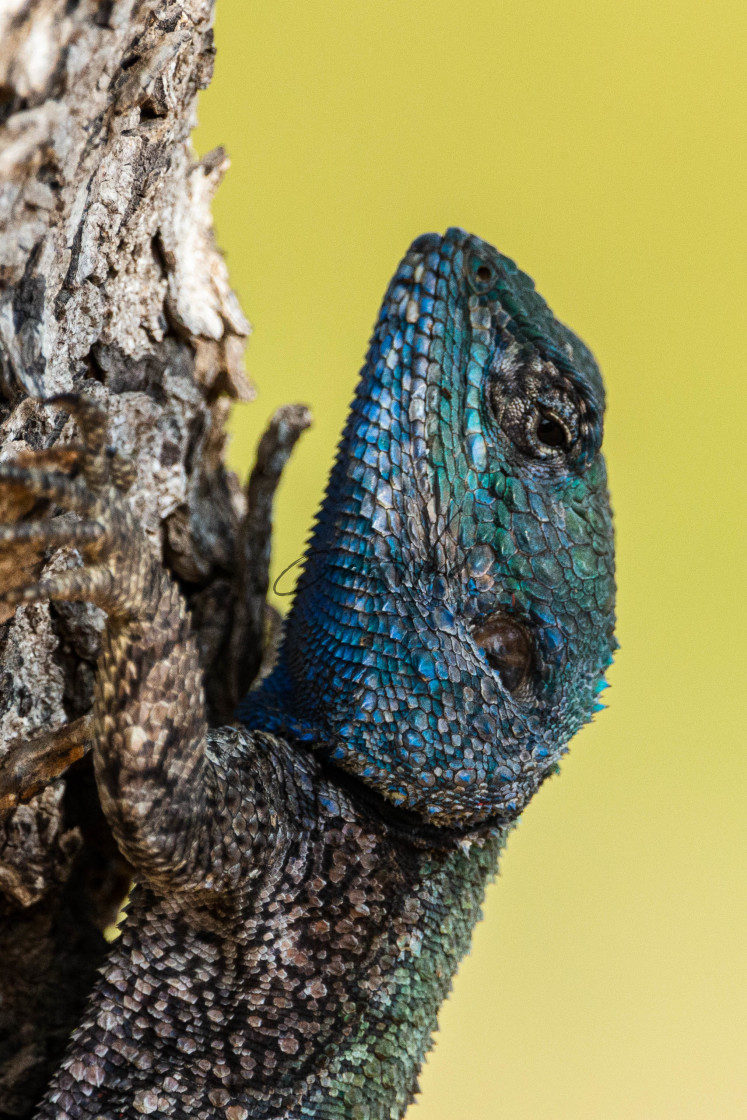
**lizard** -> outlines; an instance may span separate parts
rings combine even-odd
[[[195,642],[180,591],[148,547],[127,501],[128,463],[106,444],[106,416],[85,396],[67,395],[49,402],[75,414],[83,438],[78,472],[0,463],[0,482],[79,516],[25,521],[0,527],[0,546],[10,550],[18,540],[75,547],[83,564],[14,590],[5,599],[19,605],[45,599],[89,600],[108,614],[92,715],[94,767],[103,811],[136,880],[125,922],[37,1114],[39,1120],[152,1116],[250,1120],[373,1120],[402,1117],[418,1091],[418,1074],[507,836],[539,785],[555,772],[571,738],[596,710],[615,647],[613,536],[602,441],[604,388],[592,353],[553,313],[515,263],[475,236],[454,228],[414,240],[385,295],[323,501],[311,534],[275,668],[245,697],[231,726],[208,727]]]

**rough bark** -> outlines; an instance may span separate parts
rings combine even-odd
[[[38,399],[74,389],[104,404],[110,418],[110,442],[135,462],[132,505],[190,602],[203,656],[212,717],[229,718],[233,699],[226,664],[238,638],[231,634],[238,557],[248,548],[241,524],[246,500],[224,464],[224,423],[230,399],[249,396],[241,358],[248,328],[213,240],[209,203],[228,162],[220,150],[197,162],[189,143],[197,92],[209,82],[213,59],[212,0],[97,0],[0,0],[0,459],[23,459],[24,453],[53,446],[52,461],[74,463],[75,423]],[[96,609],[84,604],[42,604],[13,611],[0,607],[0,765],[17,776],[0,817],[0,1116],[27,1116],[54,1066],[106,949],[103,934],[127,889],[128,877],[99,808],[84,735],[103,618]],[[36,573],[77,563],[71,549],[40,554],[30,545],[23,563]],[[20,797],[18,773],[50,749],[57,761]],[[13,497],[0,493],[0,521],[24,514]],[[0,592],[20,582],[0,553]],[[251,645],[258,635],[247,622],[242,641]],[[58,730],[63,747],[48,748]]]

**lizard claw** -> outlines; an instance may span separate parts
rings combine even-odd
[[[83,439],[83,447],[80,461],[83,475],[90,488],[96,492],[104,488],[108,480],[103,452],[106,444],[107,425],[105,412],[91,400],[79,394],[63,393],[45,399],[44,404],[62,408],[75,417]]]
[[[75,418],[82,436],[82,446],[78,450],[82,474],[90,490],[97,494],[111,484],[121,491],[127,491],[134,481],[135,475],[134,465],[115,450],[106,446],[107,418],[103,409],[93,401],[79,394],[63,393],[45,399],[44,404],[63,408]]]

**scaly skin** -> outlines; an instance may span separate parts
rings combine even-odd
[[[600,445],[603,391],[596,365],[583,344],[554,319],[526,276],[479,239],[452,229],[414,242],[387,294],[314,533],[276,671],[241,706],[242,728],[207,729],[195,646],[181,596],[147,548],[124,498],[125,465],[103,453],[104,419],[81,399],[60,402],[76,412],[87,444],[80,479],[0,464],[0,480],[79,512],[84,521],[10,526],[0,536],[6,548],[22,535],[57,543],[74,539],[86,566],[12,595],[17,603],[47,597],[91,600],[106,609],[109,620],[94,702],[95,766],[104,812],[138,880],[127,921],[38,1117],[222,1117],[226,1120],[401,1117],[415,1093],[417,1074],[458,961],[467,950],[485,887],[509,828],[591,712],[613,649],[612,533]]]

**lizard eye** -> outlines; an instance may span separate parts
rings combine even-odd
[[[558,465],[575,463],[583,449],[583,442],[587,432],[585,405],[572,386],[559,382],[556,374],[552,381],[539,370],[524,367],[514,371],[509,369],[505,375],[491,378],[488,388],[488,403],[493,416],[504,432],[519,450],[534,459]]]
[[[540,410],[536,430],[536,436],[539,443],[550,449],[569,451],[573,443],[573,437],[566,424],[554,413],[548,410]]]
[[[532,643],[529,634],[516,620],[498,612],[488,617],[478,624],[473,631],[473,636],[491,668],[498,672],[505,688],[511,693],[515,693],[529,680],[532,664]]]

